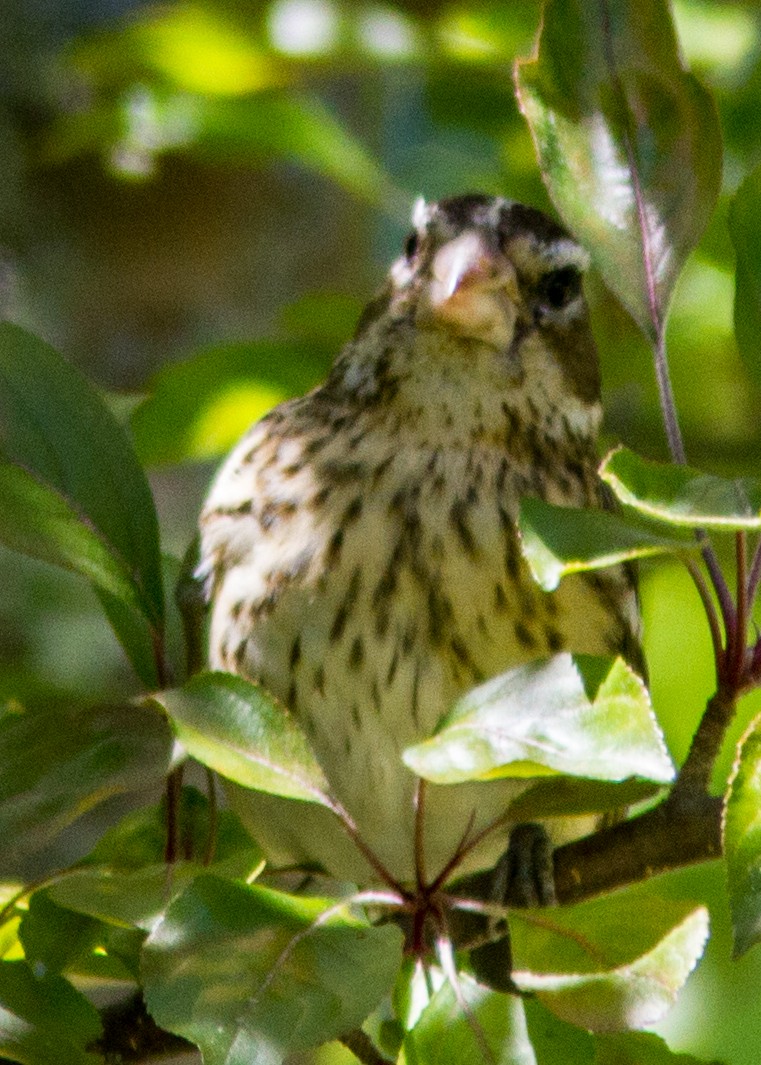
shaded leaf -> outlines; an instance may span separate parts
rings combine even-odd
[[[741,740],[737,760],[726,797],[723,821],[723,840],[727,869],[730,907],[732,916],[735,956],[741,955],[761,939],[761,719],[756,717]]]
[[[209,865],[204,863],[210,829],[207,800],[194,789],[185,787],[183,791],[178,816],[184,860],[167,865],[164,858],[166,839],[166,803],[134,812],[102,838],[86,860],[86,867],[73,870],[50,887],[47,894],[59,905],[102,921],[151,931],[172,901],[198,876],[205,873],[234,878],[250,880],[263,863],[261,852],[233,813],[227,810],[219,811],[214,855]]]
[[[166,796],[159,804],[142,808],[127,815],[101,838],[85,860],[88,866],[105,866],[115,870],[129,872],[163,862],[166,843]],[[200,860],[206,855],[211,828],[208,798],[192,786],[184,786],[181,793],[178,811],[182,850],[185,858]],[[260,862],[261,854],[238,817],[231,810],[219,809],[215,816],[215,841],[213,861],[237,860],[244,855],[246,874]]]
[[[462,974],[459,980],[460,1002],[450,983],[445,983],[433,996],[414,1027],[405,1037],[399,1065],[449,1065],[453,1062],[463,1065],[535,1065],[537,1061],[527,1031],[523,1003],[519,997],[499,993],[479,984],[470,976]]]
[[[667,1012],[701,955],[708,935],[708,912],[689,903],[657,899],[637,898],[630,893],[620,893],[574,906],[534,914],[516,911],[511,917],[511,939],[515,963],[514,980],[522,990],[535,992],[540,1001],[561,1019],[593,1031],[603,1032],[642,1028],[654,1023]]]
[[[141,606],[153,625],[161,627],[164,609],[157,518],[148,484],[127,436],[91,385],[63,358],[37,338],[14,325],[4,323],[0,325],[0,457],[6,463],[20,467],[48,489],[58,494],[118,559],[136,587]],[[116,594],[116,584],[110,590]]]
[[[154,633],[144,614],[102,588],[95,589],[104,612],[137,676],[147,690],[154,690],[161,686]],[[174,596],[168,598],[164,633],[163,652],[171,676],[183,675],[186,667],[186,656],[179,615]],[[164,586],[171,589],[175,588],[180,571],[180,561],[163,552],[161,557]]]
[[[545,591],[554,591],[563,577],[571,573],[607,567],[635,558],[685,550],[695,546],[694,539],[688,536],[666,535],[622,515],[596,510],[565,507],[551,504],[537,498],[530,497],[522,500],[519,521],[522,550],[534,578]]]
[[[273,155],[290,159],[334,181],[345,189],[375,205],[406,214],[408,202],[395,188],[379,161],[315,96],[294,92],[261,94],[252,99],[207,100],[200,119],[195,147],[201,155],[210,155],[216,164],[221,160],[241,160],[270,161]]]
[[[189,359],[163,367],[148,384],[150,395],[133,414],[131,423],[137,451],[142,461],[149,465],[215,457],[227,452],[251,424],[275,405],[290,396],[308,391],[324,375],[334,350],[318,343],[263,340],[210,348]]]
[[[595,1038],[590,1033],[559,1019],[534,998],[529,997],[524,1000],[524,1006],[530,1039],[537,1057],[538,1065],[595,1065]]]
[[[761,167],[757,167],[746,178],[738,190],[730,205],[728,224],[736,255],[736,282],[734,306],[734,321],[736,338],[739,351],[757,384],[761,384]]]
[[[721,182],[721,139],[717,114],[711,96],[682,65],[667,0],[547,0],[536,59],[518,64],[516,77],[520,104],[531,129],[545,181],[562,219],[588,250],[608,285],[651,339],[656,333],[653,315],[662,323],[680,268],[700,237],[716,201]]]
[[[176,734],[190,755],[229,779],[252,789],[332,807],[324,774],[303,733],[291,714],[264,689],[240,677],[219,672],[196,675],[181,688],[159,693],[152,698],[166,710]]]
[[[509,806],[510,819],[518,823],[549,817],[565,817],[621,810],[653,796],[660,790],[661,785],[640,779],[629,779],[617,782],[558,776],[539,780],[520,794]]]
[[[102,1059],[85,1051],[87,1046],[97,1039],[102,1031],[97,1010],[67,981],[59,975],[36,976],[24,961],[0,962],[0,1054],[24,1065],[62,1065],[95,1065]]]
[[[144,801],[145,789],[162,781],[171,761],[172,735],[161,715],[145,707],[93,707],[79,712],[50,711],[4,712],[0,715],[0,837],[4,840],[0,869],[1,876],[35,880],[88,852],[94,841],[132,805]]]
[[[108,543],[58,491],[43,484],[23,468],[0,462],[0,540],[9,548],[46,562],[80,573],[113,598],[128,604],[132,609],[145,610],[138,588],[124,562]]]
[[[597,1053],[593,1065],[709,1065],[689,1054],[685,1054],[672,1051],[662,1038],[652,1033],[635,1032],[610,1035],[599,1035],[596,1040]],[[721,1065],[716,1060],[710,1065]]]
[[[391,988],[401,962],[402,936],[393,926],[373,927],[331,901],[295,897],[256,886],[237,885],[211,877],[199,877],[172,905],[145,945],[143,963],[145,995],[149,1011],[159,1025],[200,1045],[206,1065],[230,1065],[244,1061],[250,1065],[273,1065],[290,1052],[325,1042],[359,1025]]]
[[[685,466],[649,461],[625,448],[618,448],[607,456],[600,468],[600,476],[608,483],[622,503],[629,505],[647,517],[674,526],[702,527],[726,531],[761,528],[761,480],[746,478],[729,479],[703,473]]]
[[[566,653],[526,664],[482,684],[459,699],[434,737],[404,751],[403,760],[415,773],[438,784],[502,776],[537,776],[555,772],[616,782],[634,775],[661,783],[670,782],[674,774],[643,683],[621,658],[610,660]]]

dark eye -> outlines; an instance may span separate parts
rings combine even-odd
[[[419,245],[419,237],[417,232],[413,231],[407,238],[405,242],[404,249],[405,255],[409,261],[414,257],[417,252]]]
[[[568,266],[550,272],[543,276],[539,283],[539,297],[542,304],[553,309],[561,309],[578,296],[581,290],[581,273],[576,267]]]

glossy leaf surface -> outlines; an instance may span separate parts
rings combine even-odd
[[[685,550],[695,545],[690,537],[668,536],[629,520],[625,516],[594,510],[558,506],[536,498],[525,498],[521,504],[519,523],[522,550],[535,579],[545,591],[553,591],[566,575],[610,566],[636,558]]]
[[[25,961],[0,962],[0,1053],[12,1061],[29,1065],[97,1065],[101,1057],[87,1052],[86,1047],[100,1036],[101,1026],[97,1010],[67,981],[59,975],[35,976]]]
[[[761,528],[761,480],[746,478],[729,479],[703,473],[688,467],[649,461],[624,448],[619,448],[606,457],[600,469],[600,475],[610,486],[621,502],[635,509],[647,517],[674,526],[701,527],[727,531]]]
[[[154,698],[167,712],[177,736],[190,755],[229,779],[246,787],[285,797],[331,806],[326,779],[303,733],[291,714],[264,689],[240,677],[225,673],[205,673],[192,678],[184,687],[158,693]]]
[[[484,683],[459,699],[435,737],[403,752],[404,762],[417,774],[438,784],[501,776],[540,776],[552,772],[617,782],[633,775],[664,784],[673,778],[673,771],[643,683],[623,661],[565,654],[527,664]]]
[[[515,913],[511,918],[511,936],[516,968],[512,976],[522,990],[535,992],[540,1001],[561,1019],[593,1031],[604,1032],[643,1028],[656,1022],[673,1004],[678,993],[701,955],[709,932],[707,912],[688,903],[634,897],[629,893],[621,893],[573,906],[537,914]]]
[[[165,721],[153,710],[132,706],[92,708],[74,713],[34,711],[1,713],[0,718],[0,837],[5,841],[0,865],[3,877],[35,879],[85,854],[95,841],[131,804],[144,799],[145,789],[161,782],[170,764],[172,737]]]
[[[73,564],[76,546],[81,549],[81,571],[92,577],[94,538],[102,542],[134,586],[134,594],[150,622],[160,627],[164,610],[157,518],[150,490],[128,438],[91,385],[70,364],[39,339],[16,326],[8,323],[0,324],[0,459],[26,472],[45,489],[37,492],[18,476],[17,505],[28,515],[32,506],[38,510],[41,525],[36,543],[48,527],[49,537]],[[73,514],[85,528],[76,540],[72,527]],[[118,594],[125,590],[115,582],[108,590]],[[52,493],[62,498],[68,510],[53,501]],[[101,574],[105,564],[102,553],[96,573]],[[62,561],[48,556],[48,561]]]
[[[198,1044],[203,1052],[205,1065],[274,1065],[291,1052],[325,1042],[358,1026],[390,990],[401,962],[402,933],[390,925],[375,928],[332,901],[296,897],[255,886],[236,885],[213,877],[200,877],[174,902],[147,942],[142,966],[148,1010],[160,1025]]]
[[[648,336],[655,337],[654,319],[662,322],[682,264],[699,239],[715,203],[721,180],[721,140],[716,110],[710,95],[683,66],[666,0],[550,0],[545,5],[537,58],[517,65],[519,101],[530,126],[545,181],[561,217],[588,250],[607,283]]]
[[[522,1001],[518,997],[502,994],[480,985],[472,977],[463,974],[459,980],[459,997],[449,983],[444,983],[434,995],[415,1025],[405,1038],[399,1065],[448,1065],[453,1062],[468,1065],[486,1061],[493,1065],[536,1065],[537,1061],[528,1036]]]

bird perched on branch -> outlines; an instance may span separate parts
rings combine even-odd
[[[222,466],[202,513],[202,570],[212,607],[210,665],[259,681],[291,709],[317,753],[331,786],[375,854],[401,880],[413,878],[424,864],[433,877],[451,858],[464,838],[498,815],[517,785],[503,781],[428,788],[416,859],[415,779],[399,758],[405,747],[429,736],[457,697],[486,678],[558,650],[636,656],[637,611],[632,581],[625,569],[575,575],[550,595],[534,584],[522,559],[514,521],[523,495],[574,506],[602,506],[596,446],[601,415],[598,359],[581,285],[588,256],[563,229],[539,211],[498,197],[466,195],[414,207],[413,232],[324,383],[305,396],[281,404],[253,427]],[[255,834],[276,860],[319,863],[337,876],[367,881],[369,868],[325,809],[247,792]],[[482,865],[495,856],[487,850],[470,856]]]

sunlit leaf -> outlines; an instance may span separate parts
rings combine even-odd
[[[729,479],[703,473],[687,467],[649,461],[624,448],[619,448],[606,457],[600,469],[600,474],[621,501],[648,517],[673,526],[703,527],[726,531],[761,528],[761,480],[746,478]]]
[[[504,776],[540,776],[551,772],[617,782],[633,775],[665,784],[674,774],[643,683],[619,657],[614,661],[565,653],[521,666],[481,685],[460,698],[434,737],[403,752],[404,762],[417,774],[438,784]]]
[[[256,886],[237,885],[209,876],[197,879],[173,904],[145,944],[143,966],[146,1003],[157,1024],[200,1045],[206,1065],[228,1065],[245,1062],[251,1065],[273,1065],[292,1052],[325,1042],[358,1026],[390,990],[401,962],[402,938],[399,929],[390,925],[373,927],[332,901],[295,897]]]
[[[723,833],[734,938],[734,953],[738,957],[761,939],[761,719],[756,718],[743,737],[725,802]]]
[[[492,1065],[536,1065],[537,1061],[528,1036],[522,1001],[517,997],[500,993],[480,985],[471,977],[463,974],[459,980],[458,995],[448,982],[436,992],[414,1027],[405,1038],[398,1065],[467,1065],[488,1062]]]
[[[163,624],[164,608],[157,519],[150,490],[128,438],[94,389],[70,364],[40,340],[16,326],[8,323],[0,324],[0,459],[23,469],[50,492],[57,493],[95,536],[103,541],[136,588],[134,595],[154,627]],[[53,527],[47,531],[70,564],[75,542],[83,551],[82,571],[94,565],[92,542],[82,547],[83,532],[76,542],[69,517],[38,493],[37,505],[41,522]],[[29,513],[33,488],[17,486],[16,501]],[[96,572],[101,575],[105,564],[101,554]],[[121,586],[113,582],[109,590],[119,595]]]
[[[519,101],[531,128],[545,181],[562,219],[587,248],[604,279],[646,333],[655,336],[653,317],[662,322],[681,267],[699,238],[716,201],[721,179],[721,141],[717,115],[711,96],[682,65],[666,0],[600,0],[547,0],[537,58],[517,66]]]
[[[190,359],[163,367],[148,385],[150,396],[133,415],[132,428],[138,454],[149,465],[193,459],[206,459],[225,453],[252,423],[278,402],[293,395],[309,391],[324,374],[334,351],[313,342],[257,341],[208,349]]]
[[[98,1038],[101,1032],[100,1019],[94,1006],[67,981],[59,975],[36,976],[25,961],[9,962],[5,961],[0,964],[0,1053],[12,1061],[30,1065],[97,1065],[101,1058],[86,1051],[87,1046]]]
[[[511,937],[515,966],[513,978],[521,990],[534,992],[543,1004],[561,1019],[593,1031],[603,1032],[642,1028],[657,1022],[673,1004],[678,993],[701,956],[708,934],[708,912],[689,903],[658,899],[638,898],[630,893],[620,893],[574,906],[532,914],[527,911],[516,911],[511,918]]]
[[[184,687],[158,693],[153,698],[166,710],[176,734],[190,755],[229,779],[250,788],[285,797],[331,806],[328,783],[303,733],[291,714],[264,689],[240,677],[225,673],[206,673],[192,678]]]
[[[729,215],[729,228],[736,254],[736,283],[734,307],[734,320],[737,343],[740,353],[757,384],[761,384],[761,167],[757,167],[743,182],[731,203]]]
[[[596,510],[565,507],[551,504],[537,498],[527,497],[522,500],[519,521],[522,551],[536,580],[545,591],[553,591],[565,575],[611,566],[634,558],[684,550],[694,546],[694,538],[662,535],[624,516]]]
[[[0,838],[4,840],[0,862],[0,875],[31,881],[84,855],[96,839],[133,804],[144,801],[145,789],[162,781],[170,763],[172,737],[165,721],[153,710],[132,706],[92,708],[75,712],[31,710],[19,713],[5,711],[0,716]]]

